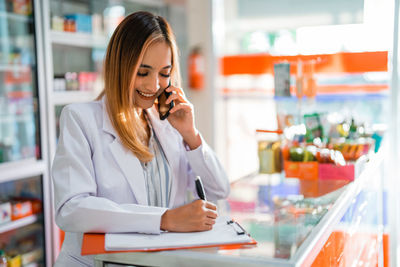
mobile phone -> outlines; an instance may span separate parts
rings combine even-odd
[[[158,97],[158,107],[159,115],[161,120],[165,120],[169,115],[170,114],[170,110],[174,107],[174,101],[172,101],[168,104],[165,103],[169,96],[172,95],[172,92],[169,92],[165,91],[166,89],[170,87],[171,83],[169,83],[168,87],[166,87],[163,91]]]

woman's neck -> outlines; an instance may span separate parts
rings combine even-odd
[[[145,116],[145,110],[140,108],[136,108],[135,111],[138,121],[139,125],[141,126],[145,133],[145,136],[141,137],[143,138],[142,142],[144,142],[147,146],[149,141],[150,135],[150,129],[147,120]]]
[[[144,110],[141,108],[136,107],[135,110],[135,114],[138,116],[136,117],[143,118],[144,118]]]

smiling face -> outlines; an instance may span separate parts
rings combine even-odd
[[[136,107],[144,109],[152,107],[157,96],[158,91],[168,87],[172,67],[171,63],[172,55],[170,46],[165,42],[156,42],[148,47],[148,48],[144,54],[143,59],[139,67],[134,84],[134,103]]]

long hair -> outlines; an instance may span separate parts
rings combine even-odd
[[[171,83],[176,86],[180,86],[180,75],[178,59],[178,54],[175,37],[169,24],[165,19],[147,12],[140,11],[131,14],[124,19],[115,30],[109,42],[104,62],[104,89],[97,99],[99,99],[105,95],[107,111],[111,122],[123,144],[126,148],[133,152],[138,159],[143,162],[151,161],[153,157],[147,146],[142,143],[140,139],[146,136],[146,130],[139,126],[134,104],[134,83],[139,66],[148,47],[155,42],[164,42],[170,46],[172,55],[171,62]]]

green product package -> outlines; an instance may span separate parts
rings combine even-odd
[[[306,133],[305,138],[307,142],[313,142],[314,138],[319,138],[323,139],[324,136],[323,129],[321,122],[320,115],[317,113],[313,113],[311,114],[305,114],[304,116],[304,120],[306,128]]]

